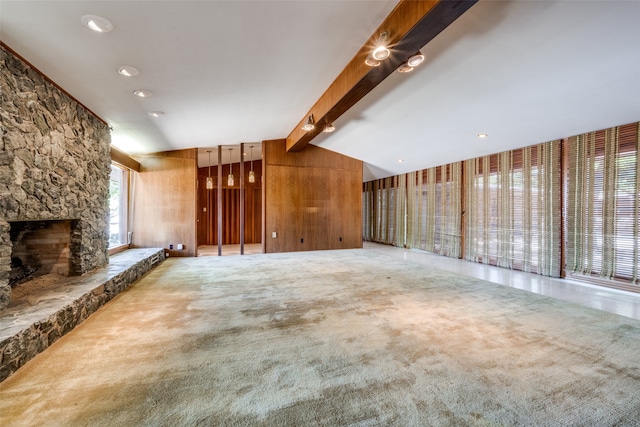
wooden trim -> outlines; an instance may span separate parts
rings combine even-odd
[[[459,195],[460,199],[460,214],[461,218],[460,229],[460,254],[459,259],[464,259],[464,255],[466,250],[466,211],[467,207],[466,192],[466,186],[465,161],[460,161],[461,174],[460,193]]]
[[[223,221],[222,198],[223,194],[222,189],[222,147],[220,144],[218,147],[218,177],[217,184],[218,182],[217,195],[217,203],[218,207],[217,212],[218,228],[218,256],[222,256],[222,244],[223,238],[222,227]]]
[[[401,0],[395,8],[365,43],[324,93],[291,132],[287,138],[286,151],[300,151],[324,129],[325,125],[333,122],[348,110],[392,73],[412,55],[417,52],[477,2],[477,0],[452,1],[444,0],[429,0],[425,1]],[[364,63],[379,35],[384,32],[389,35],[388,45],[392,47],[390,56],[377,67],[369,67]],[[310,115],[314,116],[316,125],[314,130],[307,132],[300,129]]]
[[[561,205],[560,228],[560,277],[565,278],[567,273],[566,270],[566,235],[565,233],[567,221],[567,201],[565,196],[569,183],[569,151],[567,145],[569,142],[569,138],[563,138],[560,143],[560,150],[561,166],[560,177],[561,181],[560,186],[560,201]]]
[[[72,95],[56,83],[40,70],[28,61],[5,43],[0,40],[0,46],[8,51],[22,62],[27,66],[43,77],[46,81],[55,87],[65,95],[73,101],[79,105],[101,122],[105,125],[109,127],[108,123],[98,115],[82,103]]]
[[[194,201],[194,214],[193,218],[194,230],[193,228],[194,237],[193,241],[195,242],[194,247],[195,258],[198,256],[198,218],[199,214],[198,210],[199,206],[198,199],[198,189],[199,185],[198,176],[198,150],[194,148],[195,158],[195,163],[193,184],[195,197],[193,203]]]
[[[261,156],[262,160],[261,177],[262,206],[261,213],[261,222],[262,220],[261,234],[262,234],[261,238],[262,254],[266,253],[266,243],[267,235],[271,236],[271,232],[267,233],[266,226],[266,217],[267,201],[266,192],[267,172],[266,167],[267,159],[265,155],[266,151],[266,146],[269,141],[262,141],[261,146]]]
[[[240,143],[240,172],[239,176],[240,192],[240,204],[239,209],[240,219],[240,254],[244,256],[245,229],[245,197],[244,160],[244,143]]]
[[[141,172],[140,171],[141,166],[139,162],[132,158],[127,154],[112,145],[110,148],[110,152],[111,160],[116,163],[129,169],[137,172]]]

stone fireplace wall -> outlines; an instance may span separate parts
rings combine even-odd
[[[8,282],[10,268],[11,246],[9,221],[76,219],[77,223],[73,231],[71,252],[78,251],[77,262],[72,273],[80,274],[108,263],[108,200],[110,165],[110,136],[108,126],[0,44],[0,309],[7,306],[11,297],[11,289]]]

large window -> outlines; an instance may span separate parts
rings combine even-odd
[[[467,260],[556,277],[561,275],[640,292],[640,123],[633,123],[555,141],[364,183],[365,194],[363,209],[366,240],[420,249],[453,257],[463,257]]]
[[[128,198],[129,170],[113,164],[111,166],[110,185],[109,212],[109,248],[120,246],[128,243],[127,237],[128,231],[127,223],[128,211]]]
[[[465,256],[467,260],[551,276],[558,277],[561,269],[560,250],[561,211],[560,184],[560,142],[558,141],[465,161],[466,193]]]
[[[567,218],[567,270],[570,274],[601,278],[634,284],[640,283],[640,240],[638,235],[640,230],[640,166],[638,160],[638,123],[627,125],[581,135],[570,138],[568,142],[569,166],[568,171]]]

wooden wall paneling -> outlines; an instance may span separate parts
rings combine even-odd
[[[218,155],[217,178],[217,210],[216,214],[217,224],[217,234],[218,256],[222,256],[222,233],[221,233],[223,222],[223,217],[222,192],[221,190],[222,186],[222,148],[221,144],[218,148]]]
[[[206,190],[206,178],[208,174],[208,167],[200,168],[198,172],[198,245],[217,245],[217,184],[218,180],[217,176],[218,166],[210,168],[214,183],[214,190]],[[254,170],[256,174],[256,183],[248,183],[248,176],[249,168],[245,167],[244,174],[245,178],[244,207],[245,221],[244,225],[245,243],[260,243],[262,226],[261,215],[261,161],[254,161]],[[234,233],[226,236],[237,236],[235,237],[223,237],[223,244],[237,244],[241,243],[239,214],[232,212],[238,209],[239,199],[230,198],[227,203],[225,193],[229,189],[226,178],[229,166],[224,164],[222,168],[223,176],[223,209],[222,213],[223,217],[224,229],[231,227],[236,229]],[[239,180],[239,164],[237,163],[232,166],[234,175]],[[227,220],[228,215],[233,216],[234,220]],[[232,189],[240,189],[236,184]],[[210,200],[207,205],[207,196]]]
[[[244,157],[244,143],[240,143],[240,148],[239,181],[240,190],[239,205],[239,212],[240,216],[239,227],[240,254],[243,255],[244,254],[245,232],[245,186],[246,178],[245,180]]]
[[[163,154],[135,158],[141,165],[139,173],[133,174],[133,204],[132,247],[162,247],[172,256],[195,256],[197,248],[197,217],[196,213],[197,193],[197,165],[195,159],[195,150],[181,150],[176,157]],[[168,247],[172,245],[183,244],[185,248],[179,251],[175,245],[172,251]]]
[[[266,172],[264,165],[259,176],[260,176],[261,188],[261,232],[261,247],[262,253],[267,253],[267,239],[271,239],[271,232],[267,231],[266,214],[267,195],[266,192],[267,183]],[[266,148],[266,144],[261,144],[261,156],[263,165],[265,164],[264,160],[267,147]]]
[[[315,146],[310,146],[302,152],[286,152],[284,140],[263,141],[264,199],[265,253],[278,252],[362,247],[362,219],[361,214],[362,162]],[[270,236],[274,231],[278,234],[275,239]]]

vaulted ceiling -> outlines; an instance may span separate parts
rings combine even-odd
[[[0,39],[113,127],[112,143],[130,154],[198,147],[204,148],[287,137],[396,5],[396,1],[21,1],[0,0]],[[409,74],[393,73],[335,122],[336,132],[318,135],[311,143],[365,161],[365,180],[397,174],[640,120],[640,1],[498,1],[480,0],[421,50],[427,61]],[[113,32],[99,34],[88,30],[79,20],[86,14],[102,16],[113,23]],[[123,65],[135,66],[141,74],[125,78],[116,72]],[[152,90],[154,96],[142,99],[131,94],[136,89]],[[161,117],[149,116],[150,111],[164,111]],[[489,136],[478,140],[479,132]]]

